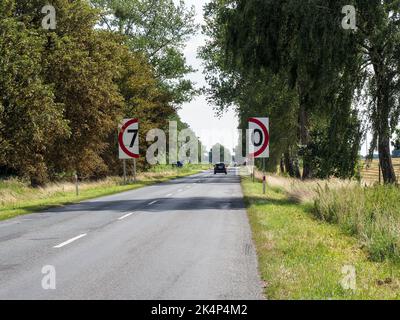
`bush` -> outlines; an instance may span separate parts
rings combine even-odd
[[[314,204],[314,215],[320,219],[332,223],[338,223],[347,234],[358,237],[373,261],[382,261],[386,259],[394,260],[400,262],[400,191],[397,187],[391,186],[377,186],[365,188],[358,186],[349,187],[333,190],[328,187],[324,189],[320,188]]]

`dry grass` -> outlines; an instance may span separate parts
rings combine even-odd
[[[356,186],[358,182],[347,180],[334,179],[326,180],[313,180],[303,181],[296,179],[292,178],[288,178],[276,175],[267,175],[267,182],[268,186],[276,190],[281,190],[292,200],[301,203],[306,203],[313,202],[318,196],[318,190],[328,188],[334,190],[350,187]],[[262,180],[262,172],[257,171],[255,175],[257,179]]]
[[[358,238],[360,244],[366,251],[372,261],[383,261],[387,259],[400,263],[400,189],[394,186],[364,185],[354,181],[347,181],[336,179],[303,181],[279,176],[269,175],[267,181],[270,190],[283,194],[290,200],[298,204],[311,205],[314,216],[320,220],[339,225],[342,230],[347,234]],[[262,179],[262,174],[257,171],[256,176],[257,180]]]
[[[379,160],[375,159],[371,162],[363,162],[363,167],[361,171],[361,176],[364,183],[369,184],[373,184],[379,182]],[[393,161],[394,168],[397,176],[400,177],[400,158],[394,158]]]

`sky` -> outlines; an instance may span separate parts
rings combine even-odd
[[[236,145],[237,140],[236,135],[238,124],[238,120],[233,110],[228,111],[220,118],[216,117],[213,106],[208,103],[205,96],[201,95],[189,103],[183,105],[180,111],[178,112],[183,121],[190,125],[190,126],[205,145],[210,149],[215,143],[220,143],[232,150]],[[197,35],[193,36],[188,43],[185,50],[185,54],[188,64],[199,71],[190,75],[188,78],[197,83],[198,88],[207,85],[203,74],[202,61],[197,58],[197,54],[198,48],[204,44],[204,37],[199,30]],[[199,25],[204,23],[203,16],[203,6],[209,1],[205,0],[185,0],[187,7],[194,6],[196,11],[196,21]]]

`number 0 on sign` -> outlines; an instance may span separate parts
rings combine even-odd
[[[269,158],[270,154],[270,145],[269,122],[269,118],[249,118],[250,142],[250,148],[251,152],[250,157],[253,158]]]
[[[119,159],[135,159],[139,158],[139,123],[138,119],[126,119],[122,122],[121,126],[118,139],[119,147]]]

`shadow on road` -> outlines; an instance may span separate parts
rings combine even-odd
[[[221,213],[225,210],[240,210],[245,208],[244,203],[242,198],[222,197],[224,198],[204,197],[197,197],[175,198],[169,198],[141,199],[106,201],[84,202],[74,205],[57,208],[51,208],[43,212],[48,213],[57,213],[74,212],[78,213],[87,212],[99,212],[99,213],[107,211],[120,212],[132,211],[149,212],[187,211],[216,210],[222,210]],[[154,201],[158,201],[151,205],[148,204]]]

